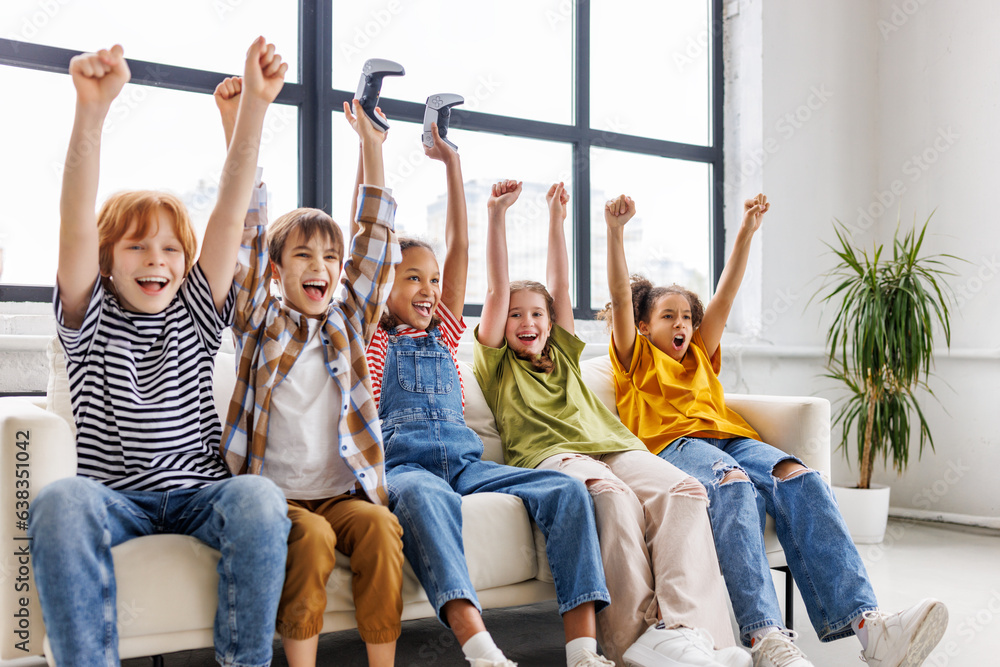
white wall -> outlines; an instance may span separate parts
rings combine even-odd
[[[1000,492],[994,480],[1000,464],[997,429],[991,419],[1000,372],[1000,351],[995,330],[1000,264],[1000,237],[991,207],[1000,130],[995,126],[1000,98],[1000,69],[994,42],[1000,31],[1000,6],[988,0],[846,0],[837,3],[794,0],[740,0],[739,13],[726,20],[731,50],[760,34],[760,47],[727,55],[727,109],[727,180],[747,181],[738,194],[727,188],[727,227],[730,238],[739,222],[738,202],[759,186],[774,204],[759,235],[740,316],[727,333],[730,365],[723,380],[731,389],[765,393],[805,393],[837,398],[836,389],[821,378],[824,323],[819,305],[806,303],[819,285],[818,276],[833,263],[822,242],[833,240],[832,219],[848,223],[861,243],[892,239],[898,209],[905,221],[922,220],[937,208],[925,246],[927,253],[951,253],[967,259],[953,283],[960,297],[953,320],[952,352],[939,354],[932,386],[942,403],[925,402],[938,450],[913,461],[904,478],[880,469],[874,481],[893,485],[893,506],[950,515],[1000,517]],[[834,481],[847,485],[855,476],[840,454],[835,454]],[[746,111],[756,103],[762,107],[759,128]],[[753,152],[762,137],[765,159]],[[760,77],[740,76],[759,68]]]

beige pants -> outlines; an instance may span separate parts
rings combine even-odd
[[[607,657],[622,665],[623,652],[650,626],[661,617],[667,627],[704,628],[712,634],[717,649],[735,645],[729,617],[725,585],[719,567],[708,515],[708,499],[704,487],[694,478],[649,452],[628,451],[596,456],[580,454],[558,454],[543,461],[538,467],[562,471],[584,482],[593,498],[600,546],[611,604],[597,616],[601,645]]]

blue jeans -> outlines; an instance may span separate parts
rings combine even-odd
[[[390,337],[379,406],[386,451],[386,476],[391,508],[403,528],[403,550],[442,622],[447,624],[441,610],[448,601],[466,598],[482,610],[468,572],[462,538],[461,496],[489,492],[509,494],[520,498],[546,539],[546,546],[561,614],[589,601],[600,611],[609,603],[590,495],[583,483],[559,472],[518,468],[482,460],[483,442],[464,422],[460,381],[452,357],[435,329],[428,338]]]
[[[710,501],[709,514],[716,542],[717,553],[744,644],[748,645],[752,631],[769,626],[783,626],[764,546],[763,533],[767,514],[771,515],[789,567],[805,603],[813,627],[822,641],[830,641],[854,634],[849,622],[863,612],[878,607],[865,567],[838,510],[832,491],[817,472],[812,470],[783,480],[772,475],[774,467],[784,460],[801,461],[767,444],[747,437],[721,439],[681,437],[660,452],[659,456],[697,478],[707,489]],[[750,480],[721,481],[724,476],[734,470],[742,470]]]
[[[290,525],[282,492],[269,480],[248,474],[199,488],[158,492],[113,490],[91,479],[80,477],[61,479],[43,488],[31,505],[28,534],[31,539],[34,571],[47,632],[56,663],[61,667],[98,665],[115,667],[119,664],[116,613],[116,587],[111,548],[132,538],[163,533],[187,534],[220,551],[218,598],[214,635],[217,662],[227,666],[263,666],[271,663],[277,605],[284,578],[287,537]]]

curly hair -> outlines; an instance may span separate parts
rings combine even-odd
[[[521,291],[529,291],[541,295],[545,302],[550,322],[555,323],[555,314],[554,299],[544,285],[538,282],[529,280],[520,280],[509,283],[510,296]],[[555,369],[550,354],[550,339],[549,338],[538,357],[514,352],[515,356],[531,363],[536,370],[549,374]]]
[[[640,274],[631,274],[630,279],[634,319],[636,324],[649,321],[653,307],[660,298],[669,294],[677,294],[685,298],[689,304],[692,312],[692,328],[697,330],[701,323],[705,312],[704,306],[698,295],[684,287],[674,284],[667,286],[655,286],[646,278]],[[606,321],[608,328],[612,327],[612,306],[609,301],[604,308],[596,314],[596,318]]]

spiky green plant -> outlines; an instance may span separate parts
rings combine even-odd
[[[908,464],[913,416],[919,426],[918,459],[926,445],[934,447],[931,431],[915,394],[917,388],[934,395],[927,383],[931,370],[936,323],[940,325],[946,347],[950,347],[951,332],[949,304],[954,300],[945,277],[957,275],[943,260],[960,258],[945,254],[919,256],[931,215],[917,232],[916,225],[901,238],[899,222],[893,241],[891,258],[883,259],[883,245],[873,245],[871,253],[853,246],[848,228],[837,221],[835,227],[838,243],[828,246],[840,261],[826,275],[826,281],[817,293],[823,302],[837,303],[836,315],[827,333],[827,376],[843,383],[849,391],[833,423],[841,427],[841,448],[848,453],[852,430],[856,429],[860,472],[858,488],[869,488],[873,463],[879,457],[901,474]]]

